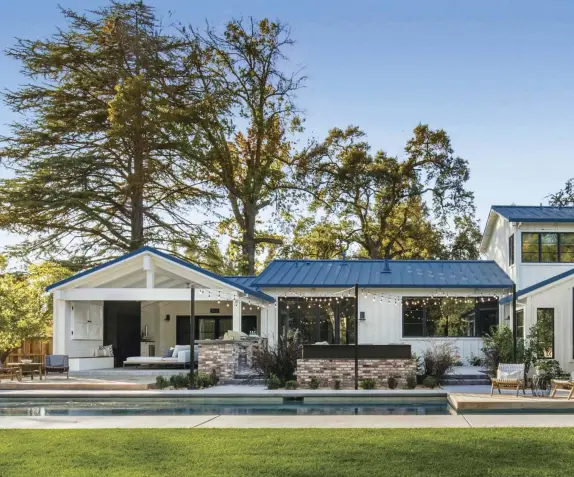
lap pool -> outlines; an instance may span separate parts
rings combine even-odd
[[[377,400],[363,399],[359,401],[350,401],[339,400],[332,402],[285,399],[281,401],[275,400],[217,400],[203,401],[180,399],[129,399],[68,400],[39,399],[0,401],[0,416],[105,416],[210,415],[377,415],[447,415],[451,413],[451,409],[446,399],[409,401]]]

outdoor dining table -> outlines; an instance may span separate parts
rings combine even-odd
[[[23,376],[25,372],[30,371],[31,380],[35,379],[34,378],[34,373],[37,368],[40,380],[42,380],[42,363],[25,363],[19,362],[17,363],[7,363],[7,367],[18,367],[20,370],[20,375]]]

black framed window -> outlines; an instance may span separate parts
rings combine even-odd
[[[537,311],[538,335],[539,343],[542,344],[543,350],[543,358],[554,359],[554,308],[538,308]]]
[[[301,341],[305,344],[311,344],[319,342],[326,342],[330,344],[354,344],[355,340],[354,319],[354,298],[322,297],[305,298],[299,297],[278,298],[279,332],[282,336],[288,336],[296,332],[300,334]]]
[[[195,340],[211,340],[223,338],[226,332],[233,329],[232,316],[196,316],[195,321]],[[176,315],[176,344],[189,344],[190,328],[189,330],[190,319],[189,315]],[[242,318],[242,332],[248,334],[252,331],[257,331],[257,317],[254,315],[244,315]]]
[[[539,239],[539,233],[522,233],[522,262],[540,262]]]
[[[403,337],[479,337],[490,332],[492,328],[498,326],[498,300],[490,297],[477,298],[473,297],[447,298],[421,297],[405,297],[402,302],[403,318]]]
[[[570,263],[574,262],[574,233],[537,233],[526,232],[522,234],[522,262],[529,262],[552,263],[561,262]]]
[[[517,310],[516,315],[516,336],[519,338],[524,338],[524,310]]]
[[[508,244],[509,250],[509,265],[513,265],[515,263],[515,259],[514,240],[514,234],[510,235]]]

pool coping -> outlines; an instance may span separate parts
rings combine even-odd
[[[292,399],[303,398],[356,398],[360,399],[367,398],[408,398],[412,399],[425,398],[448,398],[448,392],[440,390],[413,390],[409,391],[399,390],[342,390],[338,391],[314,390],[295,390],[291,391],[281,390],[272,390],[248,392],[215,392],[207,390],[144,390],[138,391],[94,390],[90,391],[78,390],[33,390],[19,391],[7,390],[0,392],[0,401],[4,399],[71,398],[155,398],[159,399],[184,398],[217,399],[259,399],[282,398]]]

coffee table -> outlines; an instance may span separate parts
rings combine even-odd
[[[39,375],[39,379],[42,380],[42,363],[24,363],[20,362],[18,363],[7,363],[7,367],[18,367],[20,370],[20,375],[23,376],[25,372],[29,372],[32,380],[34,379],[34,374],[37,369]]]

